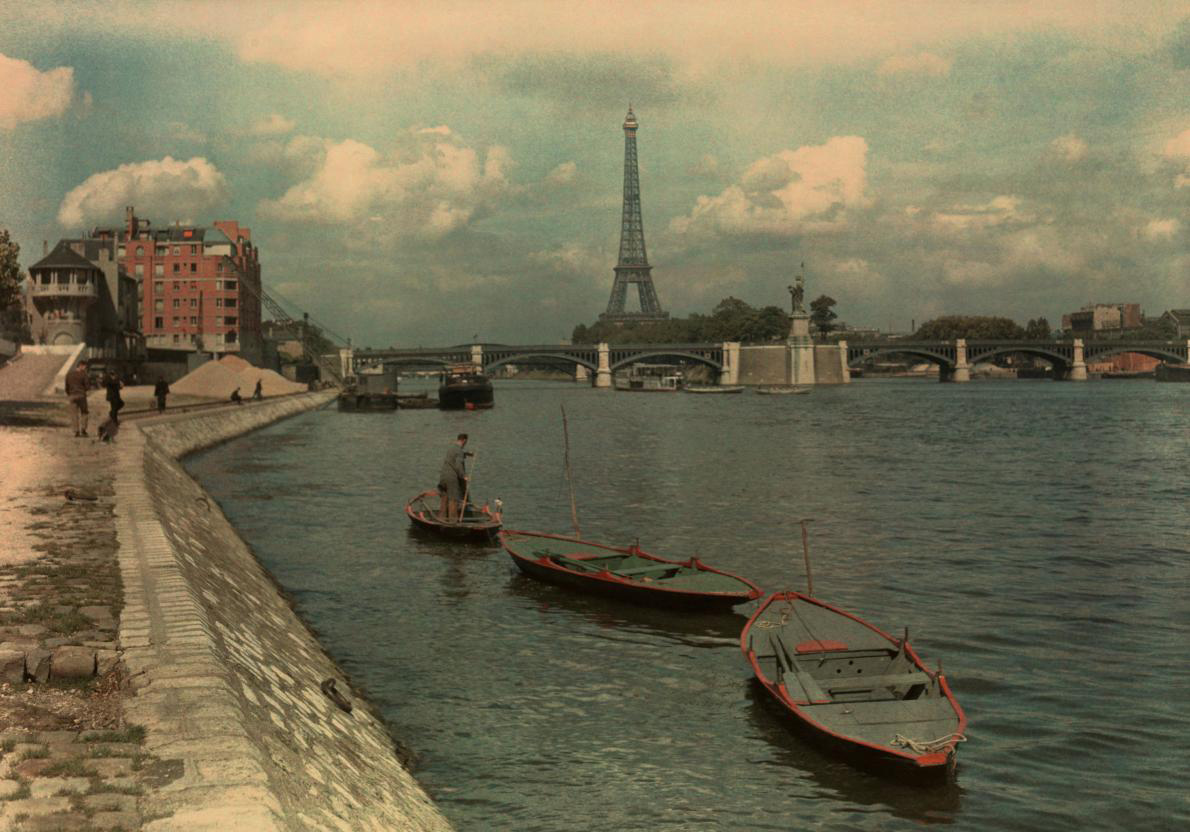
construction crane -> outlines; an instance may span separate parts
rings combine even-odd
[[[248,289],[272,315],[275,321],[294,332],[301,344],[304,356],[323,373],[324,378],[329,377],[340,389],[346,384],[336,358],[325,355],[320,349],[327,341],[338,350],[345,345],[328,338],[325,334],[332,334],[327,328],[319,326],[319,331],[324,334],[320,340],[311,335],[308,314],[303,313],[303,320],[299,322],[289,315],[277,300],[264,288],[262,283],[259,287],[252,285],[251,281],[241,280],[241,285]],[[339,340],[346,341],[340,336],[336,336]]]

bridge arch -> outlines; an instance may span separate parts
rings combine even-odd
[[[938,365],[945,370],[953,369],[956,363],[955,357],[947,355],[924,348],[907,346],[895,347],[890,346],[866,350],[860,348],[853,351],[849,349],[848,368],[856,367],[866,362],[882,356],[905,355],[924,359],[929,362]]]
[[[1126,353],[1136,353],[1160,360],[1178,364],[1187,363],[1187,359],[1171,348],[1158,346],[1124,345],[1124,346],[1095,349],[1086,351],[1086,361],[1092,361]]]
[[[988,361],[996,356],[1011,354],[1024,354],[1041,358],[1057,369],[1066,369],[1072,364],[1072,358],[1054,350],[1041,347],[1007,344],[984,350],[968,346],[968,360],[971,365]]]
[[[597,360],[591,361],[575,355],[561,352],[557,353],[529,352],[503,356],[490,362],[485,362],[484,366],[487,371],[510,363],[523,362],[527,359],[547,359],[551,361],[561,363],[566,362],[584,367],[595,372],[598,368]]]
[[[694,353],[663,349],[655,351],[634,353],[609,364],[609,368],[613,373],[618,370],[643,361],[656,358],[679,358],[703,364],[719,372],[723,371],[724,365],[720,362],[705,356]]]

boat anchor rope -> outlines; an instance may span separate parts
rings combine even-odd
[[[902,746],[917,754],[935,753],[944,749],[953,743],[959,743],[967,741],[966,735],[959,733],[953,733],[934,740],[926,741],[917,741],[897,733],[889,744],[893,746]]]

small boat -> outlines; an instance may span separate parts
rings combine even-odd
[[[494,394],[492,382],[474,364],[458,364],[447,367],[441,375],[438,393],[438,406],[443,409],[488,409],[494,407]]]
[[[778,395],[807,394],[811,392],[811,387],[780,385],[767,385],[755,387],[755,393],[766,395]]]
[[[501,543],[519,568],[529,576],[550,583],[634,602],[708,611],[728,611],[733,606],[760,598],[764,594],[759,588],[744,578],[712,568],[693,557],[685,561],[673,561],[644,552],[636,545],[624,548],[585,541],[578,538],[537,532],[505,531],[500,534]]]
[[[631,366],[626,377],[615,379],[615,389],[620,391],[641,392],[676,392],[682,388],[684,380],[680,370],[676,365],[639,363]]]
[[[941,671],[929,672],[905,637],[898,640],[851,614],[809,596],[790,591],[768,597],[741,632],[740,645],[758,681],[792,720],[792,725],[831,750],[838,751],[863,766],[923,780],[944,778],[954,769],[957,744],[965,740],[966,718]]]
[[[1190,365],[1182,365],[1163,363],[1157,366],[1154,370],[1154,376],[1157,381],[1166,382],[1190,382]]]
[[[743,392],[744,386],[708,385],[689,385],[684,388],[685,392],[699,394],[738,394]]]
[[[398,396],[394,393],[367,393],[351,387],[342,391],[338,397],[337,406],[339,411],[348,412],[391,411],[398,407]]]
[[[502,527],[501,509],[498,499],[495,510],[485,503],[482,507],[476,507],[473,503],[467,502],[462,520],[451,522],[441,519],[438,515],[440,495],[436,489],[431,489],[416,496],[406,504],[405,511],[415,527],[447,538],[487,542],[495,540]]]

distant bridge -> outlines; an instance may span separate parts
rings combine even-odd
[[[1138,353],[1172,363],[1190,363],[1190,341],[1178,342],[1106,340],[1084,341],[1080,339],[1065,341],[985,341],[958,339],[953,341],[923,341],[887,340],[847,343],[847,361],[850,369],[879,357],[896,355],[916,357],[939,366],[942,380],[967,381],[972,364],[990,361],[998,356],[1016,353],[1038,357],[1053,366],[1055,378],[1086,380],[1086,362],[1105,359],[1121,353]]]
[[[636,363],[662,359],[687,361],[702,364],[716,372],[721,383],[734,384],[739,382],[741,350],[771,349],[778,344],[743,346],[737,342],[713,343],[612,345],[529,345],[473,344],[436,348],[344,349],[340,354],[344,375],[354,375],[359,368],[381,364],[411,367],[437,367],[468,362],[487,371],[509,364],[546,362],[568,364],[593,374],[596,387],[611,387],[614,372]],[[942,381],[969,382],[972,365],[1012,353],[1036,356],[1052,365],[1055,377],[1084,381],[1087,377],[1086,362],[1104,359],[1120,353],[1135,352],[1176,364],[1190,363],[1190,341],[1175,342],[1106,340],[1100,341],[970,341],[959,339],[949,341],[882,340],[832,344],[845,354],[849,369],[885,356],[910,356],[938,365]]]
[[[537,345],[515,346],[496,344],[474,344],[440,348],[343,350],[344,369],[353,375],[357,368],[380,364],[412,366],[444,366],[452,364],[469,363],[489,371],[508,364],[549,362],[568,363],[594,373],[596,387],[611,387],[614,372],[635,363],[666,359],[678,359],[706,365],[717,373],[722,383],[734,383],[738,376],[740,344],[735,342],[719,343],[620,345]]]

